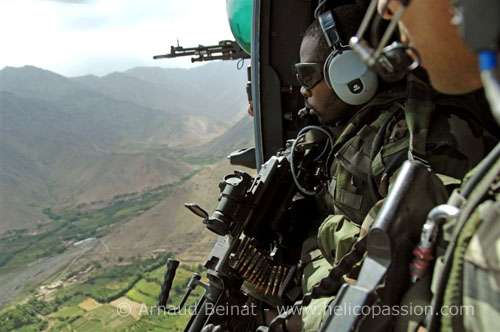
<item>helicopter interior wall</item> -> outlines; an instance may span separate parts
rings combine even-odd
[[[294,138],[300,128],[308,124],[309,120],[300,119],[297,115],[298,110],[303,107],[304,101],[299,91],[300,87],[295,77],[293,70],[294,64],[299,61],[299,49],[303,33],[313,18],[313,13],[318,1],[298,0],[260,0],[259,35],[259,58],[260,62],[259,81],[261,135],[264,161],[269,158],[285,145],[287,139]]]

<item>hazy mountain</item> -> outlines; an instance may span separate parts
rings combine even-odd
[[[136,191],[174,181],[190,172],[194,167],[170,158],[165,147],[161,152],[148,151],[147,147],[155,144],[182,143],[175,136],[183,137],[178,133],[185,133],[184,139],[194,142],[200,137],[191,134],[188,125],[183,126],[184,122],[164,112],[145,109],[129,103],[119,102],[100,96],[88,96],[75,94],[74,98],[80,102],[72,102],[65,98],[58,101],[45,101],[20,97],[6,92],[0,92],[1,116],[0,133],[0,189],[2,210],[0,224],[0,230],[11,227],[22,228],[32,225],[36,219],[25,217],[34,215],[40,217],[41,207],[56,204],[108,199],[119,193]],[[24,211],[14,218],[16,211]]]
[[[20,68],[6,67],[0,71],[0,90],[10,92],[19,96],[47,100],[57,100],[65,96],[71,95],[82,89],[82,86],[69,80],[65,77],[49,71],[32,66],[27,66]]]
[[[179,158],[187,153],[179,153],[179,149],[198,151],[225,154],[224,150],[249,140],[251,133],[241,133],[242,123],[237,123],[240,133],[239,138],[222,138],[233,135],[226,123],[234,123],[241,115],[246,103],[244,83],[240,73],[226,65],[215,63],[189,70],[138,68],[122,73],[116,73],[103,77],[88,76],[72,79],[35,67],[6,68],[0,72],[0,234],[8,229],[34,226],[38,219],[44,219],[41,210],[45,207],[63,204],[69,206],[79,203],[109,199],[119,194],[139,191],[177,180],[197,167]],[[151,78],[155,76],[165,80],[158,82]],[[221,77],[215,77],[216,73],[221,73]]]
[[[134,68],[123,73],[113,73],[103,77],[89,76],[77,77],[72,80],[94,90],[120,100],[124,100],[148,107],[162,110],[173,111],[177,114],[189,114],[203,116],[223,122],[227,124],[234,123],[241,111],[246,105],[246,97],[245,86],[247,78],[245,70],[237,70],[235,62],[215,62],[207,65],[190,69],[169,69],[149,67]]]
[[[217,137],[205,144],[194,148],[186,154],[186,157],[214,162],[222,159],[228,156],[230,152],[241,149],[254,146],[253,139],[253,119],[245,115],[235,124],[228,129],[221,135]]]
[[[247,80],[246,69],[246,65],[239,71],[235,61],[220,61],[203,66],[187,69],[177,69],[145,68],[141,67],[132,69],[125,72],[128,75],[149,82],[168,86],[176,89],[179,88],[179,91],[192,90],[192,96],[196,96],[192,102],[203,100],[210,100],[212,103],[199,103],[199,107],[193,108],[201,114],[210,115],[220,119],[230,118],[232,120],[236,119],[232,116],[242,109],[246,109],[247,105],[245,88]],[[181,99],[182,102],[190,103]],[[228,85],[227,82],[233,82]]]
[[[152,108],[170,111],[174,111],[180,114],[196,114],[197,110],[192,107],[194,105],[186,105],[179,102],[178,91],[166,85],[162,85],[149,82],[129,76],[123,73],[116,72],[103,77],[99,77],[92,75],[72,78],[73,81],[81,84],[92,90],[105,94],[119,100],[123,100],[130,101],[139,105],[146,106]]]

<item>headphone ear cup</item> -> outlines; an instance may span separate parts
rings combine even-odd
[[[328,87],[332,90],[334,90],[331,83],[330,76],[331,68],[330,70],[331,63],[335,56],[337,55],[338,51],[335,50],[331,52],[325,61],[325,62],[323,70],[325,81]]]
[[[347,49],[341,49],[331,53],[325,62],[324,70],[324,74],[327,85],[331,88],[342,101],[351,105],[360,105],[365,103],[372,99],[377,91],[378,85],[378,79],[376,74],[368,68],[355,52]]]

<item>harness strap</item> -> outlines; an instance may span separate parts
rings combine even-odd
[[[417,160],[426,163],[425,161],[427,137],[431,120],[436,106],[434,93],[432,89],[413,74],[408,74],[408,93],[404,109],[405,118],[407,123],[410,134],[409,151],[409,160]]]

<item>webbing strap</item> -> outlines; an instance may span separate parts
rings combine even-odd
[[[432,116],[436,105],[433,90],[414,75],[409,73],[408,78],[408,93],[405,104],[404,109],[405,118],[410,132],[409,155],[410,160],[425,160],[427,136]]]
[[[361,260],[366,250],[367,237],[365,236],[355,243],[348,254],[345,255],[330,271],[328,276],[324,278],[314,287],[310,293],[305,294],[302,300],[295,302],[293,306],[283,313],[274,318],[269,327],[269,332],[279,332],[284,331],[283,328],[285,325],[286,320],[290,319],[293,314],[298,312],[301,307],[309,305],[313,299],[335,295],[335,289],[334,285],[339,283],[342,279],[342,277],[350,272],[353,266]]]

